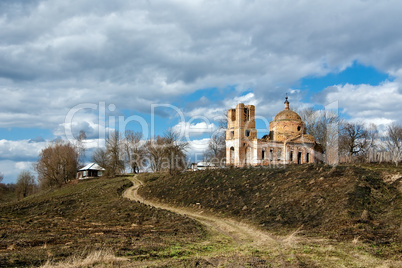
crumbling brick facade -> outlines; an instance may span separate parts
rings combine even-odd
[[[265,136],[261,139],[257,139],[257,131],[255,127],[255,107],[252,105],[245,105],[241,102],[233,109],[228,109],[228,127],[226,133],[226,164],[239,167],[250,165],[262,165],[283,164],[296,163],[294,164],[315,163],[321,161],[322,150],[320,145],[316,143],[314,138],[310,135],[306,134],[305,125],[298,114],[289,109],[289,103],[286,97],[285,105],[285,109],[277,114],[274,119],[269,125],[270,134]]]

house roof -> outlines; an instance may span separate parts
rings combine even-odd
[[[214,167],[215,165],[214,163],[206,162],[200,162],[196,165],[199,167]]]
[[[99,165],[95,163],[91,163],[89,164],[84,167],[78,170],[80,171],[91,170],[95,170],[104,171],[105,169],[99,166]]]

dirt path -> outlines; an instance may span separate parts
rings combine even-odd
[[[163,209],[171,211],[178,214],[185,215],[209,227],[213,230],[223,235],[231,238],[235,242],[241,245],[265,246],[277,244],[279,241],[267,233],[257,229],[250,225],[231,219],[209,214],[198,210],[185,207],[175,207],[168,204],[146,200],[138,194],[138,189],[144,184],[135,175],[132,179],[134,185],[128,189],[123,193],[123,197],[133,200],[139,201],[142,203]]]

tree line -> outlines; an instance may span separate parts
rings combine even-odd
[[[22,171],[18,176],[16,184],[6,184],[2,183],[4,176],[1,172],[0,175],[0,202],[6,201],[10,201],[16,198],[19,200],[28,196],[38,191],[39,189],[38,185],[36,182],[35,177],[31,172],[27,171]]]
[[[144,140],[141,132],[134,132],[128,129],[123,135],[116,131],[112,132],[106,140],[106,144],[105,148],[97,148],[93,155],[92,161],[105,168],[105,176],[114,176],[125,173],[126,166],[130,168],[132,173],[138,173],[140,169],[148,169],[155,172],[166,171],[172,174],[186,168],[186,150],[189,146],[188,142],[182,140],[179,134],[172,130],[165,131],[164,135]]]
[[[61,140],[56,140],[52,142],[40,152],[38,161],[34,165],[34,169],[38,175],[37,180],[31,171],[25,170],[21,171],[19,174],[15,185],[11,184],[5,185],[1,183],[3,175],[0,176],[0,194],[4,196],[4,195],[12,193],[16,199],[21,199],[35,193],[41,189],[52,187],[57,187],[68,183],[76,177],[77,170],[85,155],[85,147],[83,146],[83,142],[86,138],[85,132],[81,131],[79,134],[77,139],[74,144]],[[0,195],[0,200],[2,199]]]
[[[327,163],[350,162],[393,162],[397,167],[402,158],[402,125],[394,123],[387,126],[386,130],[381,133],[378,128],[374,123],[366,124],[359,122],[349,122],[333,112],[329,111],[316,110],[312,108],[308,108],[298,112],[305,124],[306,132],[314,137],[316,141],[323,147],[324,157],[323,161]]]
[[[140,169],[149,169],[156,172],[163,171],[167,171],[172,174],[186,167],[186,156],[185,152],[188,146],[188,142],[182,141],[177,133],[171,130],[166,131],[163,136],[159,136],[146,140],[143,139],[142,133],[128,130],[122,134],[117,131],[111,131],[105,141],[105,148],[97,148],[92,155],[92,161],[105,169],[104,176],[111,177],[126,173],[127,166],[134,173],[138,173]],[[58,141],[51,144],[40,153],[39,159],[35,166],[38,176],[39,185],[44,188],[63,185],[76,178],[77,171],[82,164],[83,154],[85,154],[85,149],[82,143],[86,135],[81,135],[75,144],[63,141]]]
[[[187,167],[186,154],[186,150],[189,146],[188,142],[182,140],[179,134],[171,130],[166,131],[163,135],[146,140],[143,139],[142,133],[129,130],[122,134],[117,131],[110,132],[105,141],[105,148],[99,148],[95,150],[92,156],[93,161],[105,169],[104,176],[111,177],[126,173],[126,167],[130,168],[132,173],[138,173],[140,169],[148,169],[155,172],[166,171],[172,174],[182,171]],[[85,155],[85,147],[83,144],[86,137],[85,132],[81,131],[77,139],[74,143],[62,140],[57,140],[52,142],[40,152],[38,160],[34,165],[34,168],[37,173],[37,181],[31,171],[23,171],[19,174],[16,185],[2,185],[3,176],[0,172],[0,200],[2,195],[3,191],[12,192],[20,199],[32,194],[39,190],[54,187],[59,187],[70,182],[76,178],[78,169],[83,166],[83,162]]]

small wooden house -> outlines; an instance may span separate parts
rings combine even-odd
[[[217,168],[215,164],[210,162],[199,162],[197,165],[197,170],[204,170],[215,169]]]
[[[188,167],[188,171],[194,171],[198,170],[197,167],[197,163],[191,163]]]
[[[80,179],[84,179],[100,177],[102,176],[105,169],[99,166],[99,165],[95,163],[91,163],[78,170],[77,174],[77,178]]]

